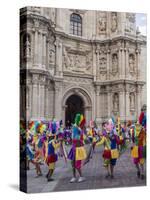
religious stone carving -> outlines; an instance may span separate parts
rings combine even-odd
[[[99,69],[100,73],[106,72],[107,68],[106,70],[106,61],[107,63],[106,57],[101,57],[99,60]]]
[[[117,30],[117,12],[112,12],[111,15],[111,31],[114,32]]]
[[[86,73],[90,73],[90,71],[92,63],[92,59],[91,55],[87,53],[86,55],[85,52],[82,52],[82,54],[76,54],[76,52],[67,52],[67,51],[64,47],[63,52],[63,65],[65,70],[69,71]]]
[[[118,71],[118,58],[117,54],[113,54],[112,57],[112,73],[114,74],[115,72],[115,75]]]
[[[39,77],[39,82],[41,85],[45,85],[46,83],[46,77],[42,75],[40,76]]]
[[[135,56],[132,54],[130,54],[129,57],[129,69],[130,73],[133,73],[135,70]]]
[[[91,69],[92,61],[92,56],[88,54],[86,56],[86,70],[90,70]]]
[[[63,53],[64,65],[65,69],[68,69],[70,66],[71,65],[70,58],[69,58],[65,48],[63,49]]]
[[[129,84],[126,88],[127,88],[127,90],[131,93],[135,92],[135,85],[133,85]]]
[[[113,110],[114,112],[118,112],[119,110],[119,97],[118,93],[115,93],[113,96]]]
[[[129,96],[130,100],[130,109],[132,112],[135,108],[135,96],[133,92],[131,92]]]
[[[76,55],[74,61],[75,66],[78,68],[81,66],[81,62],[78,55]]]
[[[98,21],[97,26],[98,26],[97,30],[99,35],[101,35],[101,34],[106,32],[106,12],[98,12]]]
[[[133,13],[126,13],[126,29],[125,27],[126,32],[133,32],[134,31],[135,19],[135,14]]]
[[[104,55],[102,55],[99,59],[99,64],[98,71],[99,71],[98,75],[97,75],[99,79],[103,81],[106,80],[107,68],[106,64],[107,62],[106,56]]]
[[[32,79],[32,83],[34,84],[38,84],[39,82],[39,74],[33,74]]]
[[[24,53],[24,58],[29,58],[31,55],[31,39],[29,34],[25,34],[23,40],[23,53],[24,51],[23,55]]]
[[[55,63],[55,52],[54,48],[50,48],[49,51],[49,64],[54,65]]]

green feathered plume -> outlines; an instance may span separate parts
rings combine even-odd
[[[75,119],[75,123],[78,127],[80,124],[81,116],[78,112],[78,115],[77,113]]]

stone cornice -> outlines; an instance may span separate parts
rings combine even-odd
[[[65,32],[55,31],[55,34],[64,39],[72,40],[85,43],[96,44],[105,44],[109,43],[110,44],[114,42],[118,42],[118,40],[121,40],[130,42],[135,44],[137,43],[141,44],[146,45],[146,40],[142,40],[137,38],[137,37],[121,36],[121,35],[113,37],[114,38],[103,38],[102,40],[92,39],[94,40],[90,39],[87,39],[83,37],[77,36],[72,35],[64,33]]]
[[[20,16],[20,20],[26,19],[25,20],[25,21],[30,19],[31,20],[36,20],[41,22],[47,25],[47,27],[51,29],[52,32],[56,34],[56,36],[58,36],[64,39],[68,39],[77,41],[87,43],[96,43],[103,44],[111,42],[110,43],[120,40],[123,40],[128,41],[134,43],[146,44],[146,37],[142,36],[140,37],[136,37],[136,35],[131,36],[125,35],[126,36],[118,35],[113,37],[100,39],[99,40],[95,39],[88,39],[83,37],[68,34],[64,32],[58,31],[55,30],[53,22],[49,19],[43,16],[30,13],[31,14],[24,13],[26,14],[24,14]]]
[[[23,24],[27,24],[27,21],[30,20],[32,21],[33,24],[35,20],[47,26],[53,33],[55,32],[53,22],[49,19],[48,19],[45,17],[40,15],[32,14],[33,13],[27,14],[27,13],[20,16],[21,26],[23,26]],[[41,28],[39,27],[35,27],[34,25],[34,28]]]
[[[147,82],[145,81],[141,81],[127,80],[110,80],[106,81],[95,81],[94,84],[95,86],[100,85],[100,86],[107,85],[111,85],[114,84],[112,85],[117,84],[131,84],[136,85],[134,84],[139,85],[143,85]]]
[[[28,77],[28,74],[36,74],[43,75],[44,77],[44,75],[51,80],[53,80],[53,76],[51,75],[49,71],[41,69],[20,69],[20,74],[25,74],[25,72]]]
[[[82,73],[77,73],[67,72],[63,72],[65,78],[65,76],[72,78],[71,77],[85,78],[93,79],[93,75],[86,74]]]

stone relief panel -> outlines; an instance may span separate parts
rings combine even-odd
[[[106,33],[107,23],[107,17],[106,12],[104,12],[98,11],[97,14],[97,33],[98,35],[105,34]]]
[[[100,80],[106,80],[107,68],[107,59],[106,55],[102,55],[104,56],[100,56],[99,61],[99,65],[98,69],[99,73],[98,73]]]
[[[65,83],[67,87],[68,86],[68,82],[73,82],[73,84],[76,83],[78,84],[79,83],[92,84],[92,78],[88,78],[87,80],[87,78],[83,78],[83,76],[81,77],[77,76],[79,77],[65,76],[63,77],[65,77],[64,80],[65,80],[64,85]]]
[[[97,60],[97,69],[98,73],[97,74],[97,78],[101,80],[106,80],[107,76],[106,78],[107,72],[107,49],[105,45],[101,44],[99,47],[98,45],[96,50]]]
[[[117,18],[117,12],[112,12],[111,15],[111,30],[112,32],[116,32],[117,30],[118,23]]]
[[[78,52],[73,50],[69,50],[69,51],[65,48],[63,48],[63,65],[64,71],[78,72],[89,74],[91,74],[92,70],[92,53],[90,52],[80,52],[82,51]]]
[[[133,33],[135,30],[134,31],[135,27],[135,14],[133,13],[126,13],[126,24],[125,31],[131,33]]]

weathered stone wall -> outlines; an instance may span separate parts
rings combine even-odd
[[[20,87],[27,87],[26,104],[27,116],[28,120],[34,119],[44,120],[48,120],[54,117],[59,120],[65,118],[65,97],[69,97],[73,92],[82,97],[85,105],[85,114],[88,121],[95,118],[99,124],[106,118],[113,116],[120,116],[122,121],[126,121],[129,119],[135,120],[140,112],[141,107],[146,101],[146,40],[141,36],[136,34],[135,21],[135,14],[129,13],[106,12],[68,9],[45,8],[35,7],[29,7],[21,10],[20,51],[20,68],[22,73],[27,72],[27,79]],[[70,35],[70,15],[77,12],[82,18],[82,36]],[[23,102],[23,96],[21,99],[21,105],[25,105]],[[22,118],[24,110],[21,107]]]

